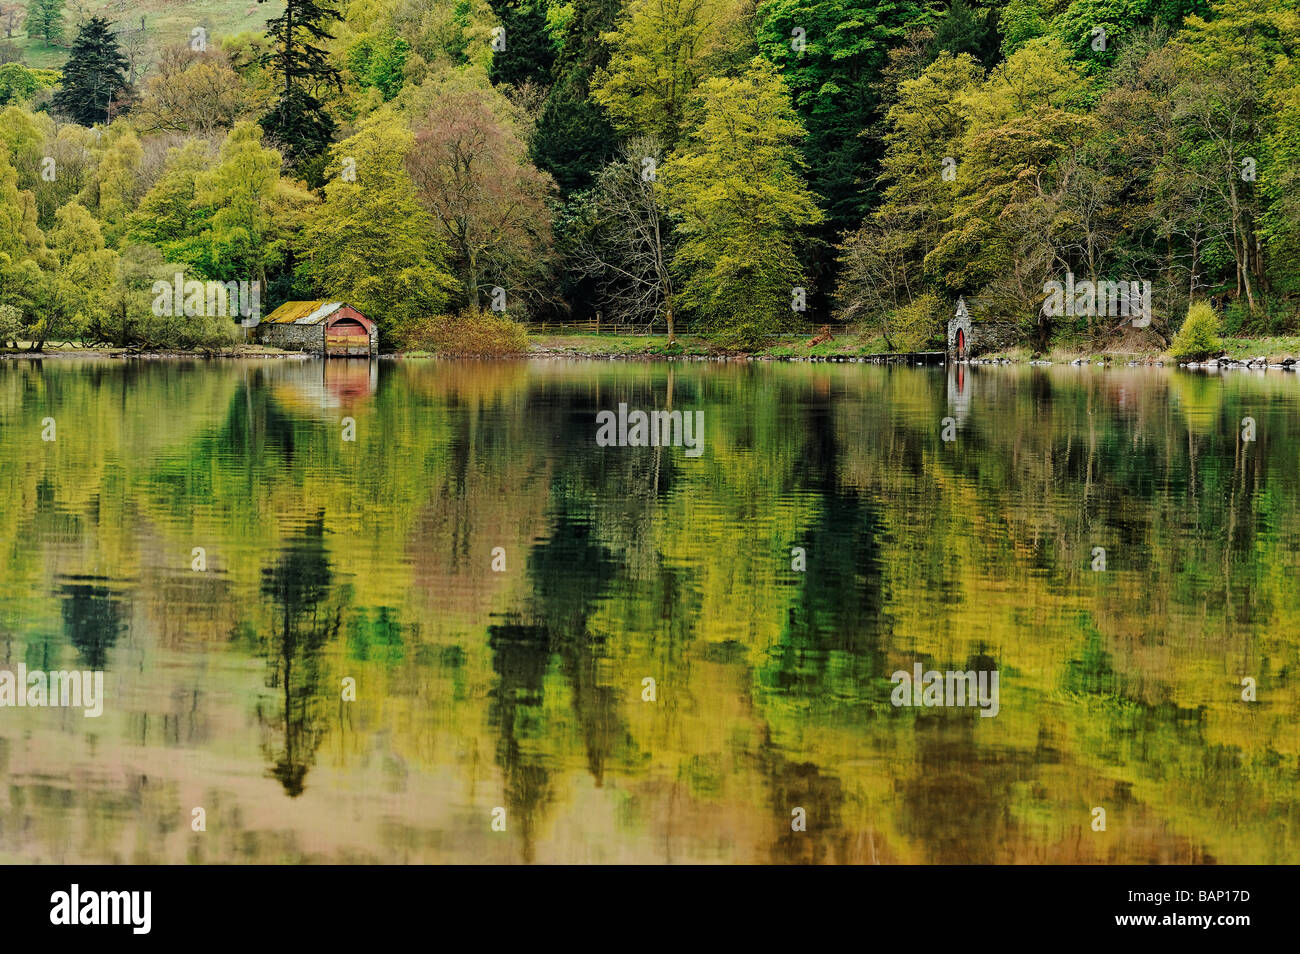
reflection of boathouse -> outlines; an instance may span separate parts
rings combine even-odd
[[[318,353],[325,357],[376,356],[378,348],[378,332],[375,324],[350,305],[337,301],[290,301],[280,306],[259,324],[258,337],[263,344],[287,350],[300,350]]]
[[[949,366],[947,380],[947,400],[949,411],[958,424],[963,424],[969,415],[971,400],[969,375],[974,371],[960,362]]]
[[[352,407],[369,399],[378,390],[379,362],[353,359],[323,362],[286,362],[278,368],[270,383],[277,402],[285,407],[303,411]]]

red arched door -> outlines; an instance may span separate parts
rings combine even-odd
[[[966,343],[963,329],[958,329],[956,339],[956,354],[959,359],[965,359],[966,355]]]

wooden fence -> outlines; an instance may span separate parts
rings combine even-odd
[[[606,320],[588,319],[579,321],[541,322],[528,322],[526,326],[529,332],[535,334],[596,334],[632,336],[666,335],[666,327],[661,323],[651,327],[641,324],[627,324]],[[837,336],[848,331],[847,325],[822,322],[796,325],[784,333],[790,337],[816,336],[824,325],[829,325],[833,334]],[[698,333],[688,325],[679,323],[676,330],[679,335],[692,335]]]

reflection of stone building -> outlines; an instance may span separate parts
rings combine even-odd
[[[973,372],[962,364],[953,364],[948,367],[947,384],[947,399],[949,411],[958,424],[964,423],[968,416],[971,400],[971,386],[969,377]]]
[[[959,315],[949,320],[947,338],[947,353],[953,359],[962,360],[982,354],[1007,350],[1017,344],[1017,329],[1015,321],[974,321],[967,315]]]

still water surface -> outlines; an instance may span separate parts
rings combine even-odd
[[[139,362],[57,360],[0,362],[0,669],[103,669],[107,699],[97,720],[71,708],[0,708],[0,862],[1300,862],[1300,377],[1284,373],[1199,376],[1165,369],[915,368],[583,362]],[[704,411],[703,455],[676,448],[596,447],[596,413],[619,405]],[[893,707],[891,673],[925,669],[997,669],[1000,709]],[[1243,702],[1243,676],[1256,680],[1257,701]],[[1242,418],[1254,418],[1257,439],[1242,441]],[[805,810],[807,831],[791,831],[794,808]]]

